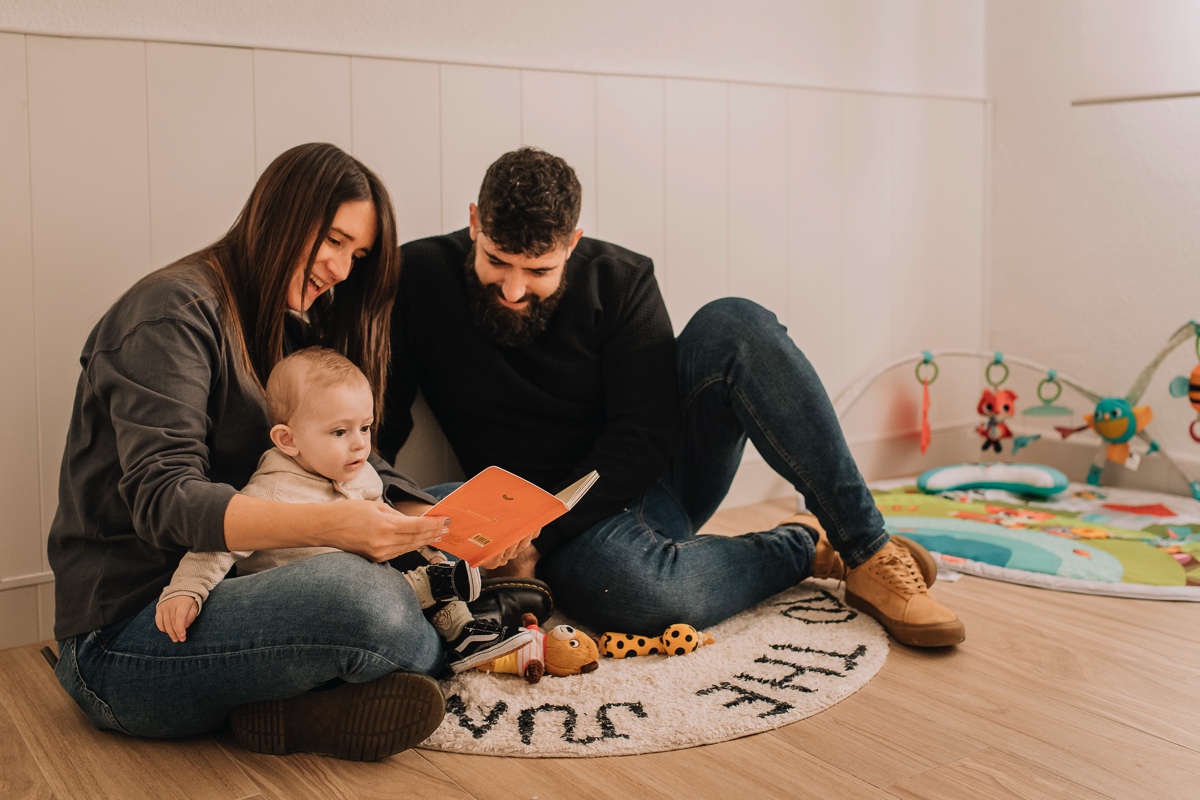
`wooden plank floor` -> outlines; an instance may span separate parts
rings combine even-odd
[[[244,752],[225,733],[179,741],[143,741],[94,730],[64,694],[34,644],[0,652],[0,798],[35,798],[424,798],[578,800],[585,798],[1114,798],[1200,798],[1200,605],[1073,595],[966,577],[937,585],[933,592],[956,609],[968,626],[967,642],[950,652],[922,652],[894,645],[882,670],[866,687],[828,711],[773,732],[677,752],[599,759],[511,759],[410,750],[380,763],[362,764],[304,755],[275,758]],[[715,534],[768,528],[793,508],[787,499],[722,511],[706,530]]]

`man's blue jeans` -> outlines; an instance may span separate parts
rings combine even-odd
[[[735,537],[696,535],[696,531],[712,516],[730,488],[748,437],[769,465],[800,492],[849,567],[858,566],[888,541],[881,517],[848,448],[828,396],[814,370],[773,314],[749,300],[729,298],[712,302],[697,312],[678,338],[677,354],[683,417],[682,441],[667,473],[636,502],[538,561],[538,574],[552,586],[558,605],[573,618],[595,629],[658,635],[670,624],[688,623],[698,628],[711,626],[811,576],[814,542],[805,529],[791,525]]]
[[[60,641],[56,674],[65,689],[97,727],[148,737],[182,737],[212,730],[222,725],[233,707],[249,702],[292,697],[334,681],[365,682],[399,669],[433,674],[443,661],[442,641],[423,615],[417,599],[404,576],[387,564],[373,564],[351,553],[324,554],[257,574],[224,580],[216,586],[180,644],[155,628],[155,602],[134,616],[94,632]]]

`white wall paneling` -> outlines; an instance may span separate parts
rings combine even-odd
[[[480,184],[488,166],[504,153],[521,146],[521,73],[515,70],[443,65],[441,69],[442,125],[442,180],[443,230],[452,231],[467,226],[469,205],[477,200]]]
[[[886,361],[895,351],[890,341],[893,310],[893,184],[894,150],[893,119],[895,98],[869,95],[847,95],[842,98],[842,180],[842,225],[843,278],[841,336],[843,341],[844,373],[849,381]],[[859,416],[869,421],[868,433],[883,435],[892,423],[909,416],[887,408],[892,395],[888,386],[880,386],[867,395],[860,405],[869,407],[865,416],[860,408]]]
[[[54,586],[46,580],[44,531],[55,512],[59,463],[78,372],[78,353],[90,328],[113,300],[146,272],[217,238],[235,218],[257,174],[282,151],[303,141],[330,141],[351,151],[381,175],[396,201],[401,241],[461,228],[487,166],[502,153],[528,142],[562,155],[576,167],[584,187],[584,231],[653,257],[677,333],[704,302],[731,294],[751,297],[777,313],[832,391],[903,351],[982,344],[985,106],[977,101],[838,91],[837,80],[873,81],[864,53],[829,50],[824,89],[712,79],[607,74],[596,66],[513,68],[181,44],[0,34],[0,233],[7,245],[0,319],[15,346],[3,358],[11,386],[0,398],[0,414],[33,421],[4,428],[0,475],[9,487],[0,530],[0,647],[50,635]],[[908,369],[857,407],[849,435],[864,447],[915,428],[919,390]],[[423,484],[462,475],[425,405],[414,410],[419,428],[399,460]],[[824,36],[865,35],[858,10],[810,3],[781,17],[810,23]],[[788,491],[751,452],[730,502],[750,502]],[[940,37],[948,17],[925,0],[910,0],[907,13],[888,10],[889,19]],[[935,394],[935,421],[971,417],[979,380],[971,373],[957,395]],[[901,83],[925,70],[946,71],[940,55],[924,66],[897,51],[889,55],[907,64]],[[1169,174],[1178,149],[1159,149],[1147,163]],[[950,27],[965,33],[980,4],[966,2]],[[893,39],[891,28],[866,35],[873,52]],[[1143,127],[1123,123],[1121,129],[1144,139]],[[1101,158],[1104,147],[1075,158]]]
[[[729,185],[728,190],[729,234],[728,294],[753,300],[774,312],[786,326],[789,318],[787,304],[788,268],[787,203],[787,90],[771,87],[732,85],[729,92]]]
[[[595,235],[596,163],[596,123],[595,76],[583,74],[533,71],[523,71],[521,75],[522,85],[522,128],[523,144],[539,147],[565,159],[576,172],[582,187],[581,226],[587,235]]]
[[[665,235],[665,216],[664,81],[660,79],[602,76],[596,78],[597,137],[596,144],[596,229],[587,234],[617,243],[653,258],[660,287],[665,293],[667,287],[664,241]],[[684,321],[673,320],[677,333]]]
[[[677,333],[683,328],[696,310],[708,301],[728,294],[728,86],[721,83],[667,80],[665,101],[665,176],[667,305]]]
[[[609,0],[603,3],[565,3],[555,0],[497,3],[484,0],[344,0],[333,14],[327,0],[251,3],[236,0],[191,0],[185,3],[158,3],[135,0],[68,2],[64,0],[7,0],[0,5],[0,29],[40,34],[148,39],[490,65],[519,68],[763,82],[844,89],[977,97],[983,94],[984,0],[753,0],[735,5],[724,0]]]
[[[147,43],[146,52],[152,265],[165,265],[216,240],[230,227],[250,192],[256,177],[255,163],[254,68],[252,52],[244,50],[172,44]]]
[[[0,649],[16,646],[38,640],[43,635],[39,631],[38,587],[34,586],[23,587],[0,592]]]
[[[788,213],[787,224],[788,256],[788,323],[791,336],[810,360],[830,392],[835,393],[850,376],[844,374],[843,339],[841,335],[843,295],[842,276],[842,97],[840,93],[803,90],[788,91],[787,148]]]
[[[254,50],[254,86],[256,174],[260,174],[279,154],[296,145],[311,142],[330,142],[348,151],[352,149],[350,61],[349,57],[266,50]]]
[[[0,483],[5,487],[0,504],[0,580],[45,571],[40,506],[38,500],[38,408],[34,298],[34,281],[29,202],[30,182],[25,37],[0,33],[0,177],[0,241],[5,242],[5,256],[0,264],[5,290],[0,296],[0,337],[9,344],[0,356],[6,386],[0,396],[0,416],[5,422],[0,428]]]
[[[54,593],[55,589],[53,582],[47,582],[37,586],[39,610],[39,628],[38,639],[54,639],[55,605]]]
[[[984,108],[980,103],[902,98],[894,101],[895,139],[892,239],[892,357],[921,350],[954,349],[977,350],[983,346],[982,311],[982,251],[984,203]],[[982,386],[982,364],[959,364],[945,368],[934,388],[931,418],[935,424],[972,418]]]
[[[144,43],[29,37],[27,41],[31,178],[31,221],[34,267],[34,334],[37,344],[42,515],[47,525],[57,506],[57,478],[72,400],[80,369],[78,357],[88,332],[111,302],[151,268],[147,159],[146,58]]]
[[[976,103],[906,98],[895,102],[895,143],[893,245],[894,302],[893,339],[900,349],[977,348],[983,333],[980,322],[984,172],[983,155],[983,107]]]
[[[396,210],[399,242],[403,242],[443,232],[441,205],[441,128],[439,92],[439,68],[437,64],[357,58],[352,59],[353,153],[379,175],[387,187]]]

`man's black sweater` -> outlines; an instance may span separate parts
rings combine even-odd
[[[543,555],[633,502],[666,470],[677,441],[680,415],[674,336],[649,258],[598,240],[582,238],[566,266],[567,287],[544,332],[534,342],[509,348],[493,342],[475,327],[467,294],[466,271],[471,242],[467,230],[408,243],[401,248],[402,276],[393,318],[393,359],[379,449],[391,462],[412,430],[411,406],[419,387],[468,476],[496,464],[555,493],[595,468],[601,479],[570,513],[544,528],[535,544]]]

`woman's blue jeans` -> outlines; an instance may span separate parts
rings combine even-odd
[[[747,299],[729,298],[712,302],[697,312],[678,338],[677,352],[683,419],[682,441],[669,469],[643,497],[538,561],[538,574],[552,586],[558,605],[573,618],[595,629],[658,635],[670,624],[688,623],[698,628],[711,626],[812,575],[813,539],[802,527],[788,526],[731,537],[695,534],[711,517],[729,490],[748,438],[771,467],[799,491],[850,568],[862,563],[888,541],[881,517],[848,448],[831,403],[814,369],[772,313]]]
[[[180,644],[155,628],[155,602],[138,614],[91,633],[60,641],[56,674],[65,689],[97,727],[148,737],[180,737],[206,732],[221,726],[232,708],[248,702],[291,697],[335,681],[365,682],[399,669],[433,674],[443,662],[442,641],[423,615],[417,599],[404,576],[387,564],[373,564],[351,553],[324,554],[256,574],[226,579],[216,586]]]

